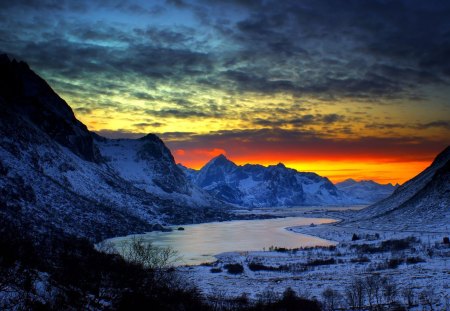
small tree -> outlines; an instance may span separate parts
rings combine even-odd
[[[366,277],[364,281],[365,289],[367,296],[368,302],[371,309],[372,309],[373,305],[377,305],[381,304],[382,292],[382,279],[379,274],[370,274],[372,275]]]
[[[352,309],[356,309],[361,310],[364,305],[365,292],[364,287],[364,282],[359,278],[355,277],[349,286],[347,286],[345,294],[349,305]]]
[[[404,288],[401,293],[403,297],[405,305],[406,304],[410,309],[415,303],[415,294],[413,289],[412,286],[408,286]]]
[[[323,302],[323,306],[324,310],[330,311],[334,310],[338,307],[340,303],[342,298],[339,292],[329,287],[323,291],[322,294]]]
[[[278,294],[274,292],[273,288],[270,287],[265,290],[262,293],[258,294],[258,301],[262,304],[271,304],[278,300],[280,298]]]
[[[141,265],[146,268],[158,271],[166,270],[172,266],[179,259],[178,252],[169,247],[158,247],[153,245],[149,242],[147,242],[141,237],[134,236],[128,241],[123,244],[118,253],[128,261]]]
[[[430,288],[423,290],[419,295],[420,304],[422,305],[424,310],[428,310],[432,311],[434,306],[437,302],[437,298],[435,293],[432,287],[430,287]]]
[[[393,304],[397,296],[398,292],[397,286],[396,284],[391,278],[385,277],[382,282],[383,289],[383,293],[385,300],[385,301],[388,305]]]

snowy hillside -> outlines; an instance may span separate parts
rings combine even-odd
[[[13,60],[4,55],[0,59],[0,212],[7,218],[21,217],[40,230],[54,228],[92,239],[152,230],[154,224],[168,222],[177,223],[218,219],[225,214],[221,209],[222,205],[205,192],[192,184],[177,167],[170,153],[159,138],[151,134],[139,140],[107,140],[89,132],[84,124],[76,119],[71,109],[50,87],[46,82],[29,69],[27,64]]]
[[[362,227],[381,228],[394,228],[397,230],[418,230],[418,228],[423,231],[447,231],[450,223],[450,147],[447,147],[444,151],[439,154],[431,165],[421,173],[398,188],[391,196],[356,213],[356,215],[350,223],[357,223]]]
[[[175,164],[174,159],[170,151],[156,135],[149,134],[139,139],[107,139],[97,136],[95,140],[95,144],[98,148],[106,164],[114,170],[122,179],[130,182],[134,186],[145,191],[166,199],[172,199],[187,206],[204,206],[221,205],[221,203],[211,197],[207,192],[196,186],[190,181],[179,167]]]
[[[380,184],[375,182],[371,180],[366,180],[356,181],[352,179],[348,179],[342,182],[334,184],[339,190],[343,192],[349,197],[361,200],[366,202],[363,203],[374,203],[386,198],[393,193],[393,192],[399,185],[385,184]]]
[[[194,183],[206,190],[217,198],[229,203],[250,207],[289,206],[316,205],[357,204],[365,202],[360,199],[350,197],[336,188],[329,180],[314,173],[299,172],[279,164],[266,167],[259,165],[246,164],[242,166],[238,166],[223,155],[211,159],[200,171],[185,171]]]

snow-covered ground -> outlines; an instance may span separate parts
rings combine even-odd
[[[430,299],[438,310],[448,310],[450,297],[450,245],[443,243],[443,236],[449,236],[448,232],[422,232],[380,231],[351,227],[343,227],[338,224],[328,225],[293,227],[286,230],[317,236],[326,239],[339,242],[336,248],[321,247],[289,251],[277,250],[238,252],[230,252],[217,255],[217,263],[177,268],[180,273],[197,285],[206,296],[223,296],[236,297],[245,294],[251,299],[257,299],[272,292],[280,296],[289,286],[301,296],[322,300],[322,293],[328,288],[335,290],[341,295],[339,299],[341,306],[348,307],[346,300],[346,291],[356,279],[360,278],[364,281],[374,275],[388,278],[395,287],[395,300],[403,304],[407,304],[407,292],[412,293],[413,303],[417,306],[411,310],[422,310]],[[235,274],[229,272],[227,268],[228,264],[241,264],[244,272]],[[358,240],[352,241],[353,234],[358,236]],[[385,242],[393,240],[403,240],[400,242]]]

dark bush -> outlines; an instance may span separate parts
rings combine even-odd
[[[330,259],[318,259],[310,261],[306,264],[309,266],[329,265],[334,264],[336,263],[336,260],[333,258],[328,258]]]
[[[289,269],[289,267],[282,265],[278,267],[268,266],[258,263],[252,262],[248,264],[249,269],[252,271],[288,271]]]
[[[378,246],[371,244],[350,245],[352,246],[350,247],[355,249],[361,253],[374,253],[392,251],[398,251],[407,249],[412,247],[412,243],[416,243],[419,241],[414,237],[408,237],[408,238],[396,240],[390,240],[382,241],[380,245]]]
[[[244,272],[244,269],[242,265],[238,263],[234,263],[236,264],[228,264],[224,265],[224,268],[227,269],[228,273],[233,274],[240,274]]]
[[[94,249],[91,243],[86,240],[66,235],[62,232],[49,229],[46,233],[34,232],[28,227],[20,223],[6,221],[0,217],[0,283],[14,289],[18,293],[17,301],[7,301],[0,298],[0,309],[14,302],[16,309],[35,310],[51,306],[53,310],[83,310],[88,309],[99,301],[103,301],[108,304],[108,309],[119,310],[128,310],[133,306],[139,309],[158,310],[207,310],[210,308],[204,304],[195,288],[181,287],[176,285],[169,271],[166,276],[157,275],[150,269],[145,269],[141,266],[127,262],[117,255],[101,253]],[[34,285],[41,273],[45,273],[51,296],[40,297],[35,299]]]
[[[402,262],[403,264],[403,259],[397,258],[392,258],[387,261],[387,268],[392,269],[396,269]]]
[[[382,251],[395,251],[404,250],[410,248],[412,243],[416,243],[417,239],[414,237],[408,237],[408,238],[396,240],[387,240],[382,242],[380,247]]]
[[[360,239],[359,236],[354,233],[352,236],[352,241],[356,241]]]
[[[449,237],[444,237],[443,240],[443,244],[450,244],[450,240]]]
[[[422,258],[417,256],[415,257],[409,257],[406,259],[406,263],[409,264],[414,264],[424,262],[426,261]]]
[[[220,268],[211,268],[210,271],[212,273],[218,273],[222,272],[222,269]]]

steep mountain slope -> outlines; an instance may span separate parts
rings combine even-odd
[[[314,173],[306,173],[287,168],[282,164],[265,167],[260,165],[247,164],[243,166],[238,166],[223,155],[219,155],[206,164],[202,169],[195,174],[192,170],[185,171],[196,184],[206,190],[218,199],[234,204],[251,207],[288,206],[315,205],[352,204],[362,203],[362,200],[349,198],[337,189],[329,180]]]
[[[335,184],[336,188],[345,193],[348,197],[361,200],[367,203],[374,203],[388,197],[399,185],[394,186],[391,184],[380,184],[375,182],[371,180],[366,180],[356,181],[352,179],[348,179],[344,181]]]
[[[50,227],[62,229],[66,232],[96,240],[109,236],[152,230],[154,224],[164,222],[176,223],[206,220],[223,214],[218,203],[207,194],[193,185],[176,166],[173,159],[161,140],[151,135],[136,141],[111,141],[90,133],[84,125],[76,119],[70,107],[38,76],[25,63],[11,60],[6,56],[0,56],[0,212],[4,218],[24,217],[40,231]],[[108,151],[121,155],[113,147],[117,145],[124,150],[131,145],[136,146],[135,157],[117,162]],[[135,171],[142,171],[136,178],[125,173],[130,171],[131,162]],[[139,178],[143,176],[152,183],[147,187],[142,185]]]
[[[175,163],[174,159],[170,151],[156,135],[149,134],[139,139],[117,139],[111,140],[96,136],[95,140],[95,144],[98,148],[106,164],[116,172],[120,177],[129,182],[137,188],[156,195],[161,198],[174,200],[187,206],[202,206],[223,205],[200,188],[195,186]]]
[[[376,228],[394,228],[397,230],[414,230],[419,227],[422,230],[437,231],[447,231],[450,223],[450,147],[447,147],[444,151],[439,154],[431,165],[418,175],[401,186],[389,197],[358,212],[351,223],[357,223],[362,226]]]

